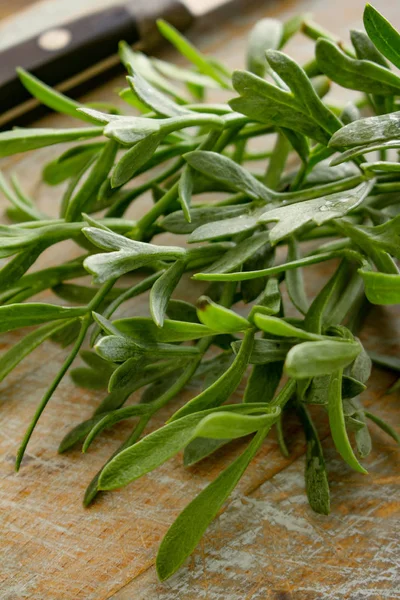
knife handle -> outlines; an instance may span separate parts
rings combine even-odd
[[[39,35],[7,49],[1,53],[0,70],[0,113],[6,112],[31,97],[22,85],[16,75],[15,68],[19,66],[32,73],[49,85],[54,86],[76,75],[94,64],[103,60],[116,52],[119,40],[124,39],[131,44],[140,40],[137,25],[128,11],[121,5],[92,14],[88,15],[60,26],[43,32]]]
[[[0,116],[30,99],[30,95],[21,84],[16,74],[16,67],[21,67],[33,74],[50,86],[56,86],[77,76],[94,65],[116,54],[119,41],[124,40],[131,45],[141,40],[154,42],[155,21],[159,16],[168,19],[180,28],[188,24],[190,16],[186,8],[177,0],[136,0],[132,10],[120,5],[89,14],[55,28],[48,29],[36,36],[0,52]]]

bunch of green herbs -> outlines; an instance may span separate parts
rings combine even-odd
[[[27,72],[19,69],[20,80],[33,96],[52,109],[84,122],[83,126],[64,129],[16,129],[0,134],[0,157],[67,142],[77,143],[43,168],[43,182],[52,187],[67,182],[57,219],[44,215],[15,179],[0,178],[0,188],[11,204],[7,217],[14,223],[0,226],[0,257],[7,260],[0,270],[0,332],[39,325],[0,357],[0,380],[4,379],[21,360],[49,338],[69,349],[64,363],[39,404],[17,454],[17,470],[41,414],[79,353],[86,365],[70,371],[79,386],[109,390],[90,419],[72,428],[61,442],[59,452],[65,452],[82,441],[85,452],[96,437],[122,420],[133,419],[132,432],[88,486],[84,501],[88,506],[100,491],[119,488],[141,477],[183,450],[184,465],[193,465],[233,439],[253,435],[244,452],[188,505],[167,532],[157,556],[159,579],[169,578],[189,556],[254,457],[272,427],[276,425],[282,453],[287,454],[282,427],[289,412],[296,412],[304,429],[307,446],[305,484],[310,505],[316,512],[328,514],[330,506],[328,479],[320,439],[308,406],[319,405],[327,412],[333,442],[345,462],[356,471],[366,473],[360,462],[372,450],[367,421],[372,420],[399,443],[399,437],[390,424],[364,409],[360,395],[366,388],[372,362],[357,336],[370,304],[391,305],[400,302],[400,274],[396,262],[400,257],[400,165],[395,151],[400,148],[400,75],[400,35],[371,5],[364,12],[365,31],[351,31],[351,48],[302,16],[283,24],[273,19],[261,19],[250,32],[246,70],[230,73],[223,65],[197,51],[182,35],[163,21],[158,29],[191,63],[187,69],[144,56],[121,42],[120,55],[128,73],[127,87],[119,92],[127,111],[108,105],[102,110],[78,103],[53,90]],[[163,427],[145,436],[149,419],[187,387],[203,381],[203,390],[175,412]],[[49,268],[29,271],[45,249],[69,239],[81,249],[81,257]],[[303,277],[305,267],[329,260],[335,271],[313,300],[307,297]],[[302,67],[281,50],[297,32],[315,39],[315,57]],[[113,318],[115,313],[126,301],[150,291],[150,317]],[[186,273],[200,281],[197,306],[170,296]],[[323,101],[331,82],[360,93],[356,101],[340,107]],[[124,215],[133,202],[150,190],[154,204],[135,222]],[[25,301],[46,290],[75,306]],[[206,103],[208,90],[222,90],[230,100],[224,103]],[[226,404],[243,379],[246,383],[242,403]],[[159,245],[157,237],[167,231],[177,236],[177,246]],[[373,355],[375,361],[399,372],[398,360]],[[140,281],[126,286],[126,275],[136,270]],[[89,273],[94,277],[91,287],[75,282]],[[253,172],[253,161],[264,161],[264,173]],[[251,145],[255,137],[265,150],[254,152]],[[138,402],[126,403],[137,390],[142,392]],[[355,449],[348,439],[353,432]],[[94,350],[82,348],[87,341]]]

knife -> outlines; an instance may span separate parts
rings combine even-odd
[[[29,38],[0,49],[0,126],[26,123],[26,114],[31,113],[38,105],[21,84],[16,74],[16,67],[22,67],[49,85],[75,96],[99,83],[99,78],[118,64],[117,50],[119,41],[123,40],[132,45],[139,45],[140,49],[147,51],[154,47],[160,39],[156,24],[158,18],[164,19],[181,31],[186,29],[192,22],[202,17],[224,14],[227,4],[231,12],[233,5],[249,2],[244,0],[133,0],[126,4],[115,4],[96,11],[84,14],[74,19],[48,26]],[[61,0],[54,0],[34,5],[29,11],[36,22],[44,4],[47,7],[47,14],[58,15],[56,6]]]

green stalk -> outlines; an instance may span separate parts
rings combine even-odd
[[[103,300],[115,283],[115,279],[105,283],[92,300],[87,307],[88,312],[82,319],[81,328],[77,339],[71,351],[62,366],[59,372],[47,390],[35,412],[34,416],[25,434],[17,453],[15,469],[18,472],[27,446],[38,421],[43,412],[56,389],[73,362],[79,351],[84,341],[88,329],[93,321],[92,314]]]
[[[152,188],[153,186],[166,180],[177,172],[185,162],[181,159],[180,159],[160,173],[141,185],[129,191],[124,195],[113,203],[106,213],[106,217],[121,217],[129,207],[133,200],[134,200]]]
[[[275,143],[273,151],[268,164],[264,180],[265,185],[271,189],[275,190],[278,188],[281,176],[286,164],[287,158],[291,149],[291,144],[283,133],[279,132]]]
[[[166,212],[170,205],[178,196],[179,182],[176,182],[164,195],[145,215],[138,220],[136,226],[129,235],[130,238],[140,240],[148,229],[149,229],[158,218]]]

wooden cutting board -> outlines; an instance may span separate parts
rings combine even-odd
[[[291,453],[289,460],[280,456],[274,436],[268,439],[218,518],[214,522],[191,559],[170,581],[161,585],[156,578],[154,562],[159,541],[180,510],[242,450],[240,441],[193,468],[185,471],[179,457],[121,491],[103,495],[89,511],[82,508],[81,501],[87,483],[129,431],[129,424],[123,424],[98,439],[86,457],[77,450],[62,456],[57,455],[57,445],[68,429],[90,415],[101,395],[77,388],[66,378],[54,396],[33,437],[19,475],[12,470],[17,447],[40,398],[62,360],[65,351],[46,343],[25,361],[1,384],[0,469],[0,500],[2,527],[0,546],[0,597],[4,600],[181,600],[290,600],[394,600],[400,598],[399,545],[399,463],[400,453],[393,441],[372,425],[374,451],[365,462],[370,475],[364,476],[349,470],[332,447],[324,417],[319,425],[327,458],[332,495],[332,513],[327,517],[314,514],[308,507],[304,492],[304,441],[295,421],[288,426],[287,438]],[[313,11],[315,20],[339,35],[347,36],[350,27],[361,27],[363,0],[306,1],[263,3],[255,10],[227,16],[226,22],[211,29],[194,31],[190,37],[204,49],[233,68],[243,66],[246,33],[258,17],[269,16],[286,18],[300,11]],[[55,154],[52,148],[6,160],[2,169],[7,173],[16,171],[27,191],[40,198],[40,206],[55,214],[55,191],[40,184],[39,167]],[[399,355],[399,309],[376,307],[370,316],[362,336],[367,348]],[[384,393],[396,378],[391,372],[375,369],[363,403],[396,426],[399,422],[398,398]],[[288,49],[300,63],[308,58],[311,45],[297,36]],[[398,2],[377,0],[375,6],[399,27]],[[310,296],[320,288],[326,276],[323,269],[311,268]],[[120,81],[113,81],[90,96],[100,100],[109,100]],[[52,116],[43,120],[42,125],[62,126],[68,124],[68,118]],[[22,337],[20,331],[0,338],[3,350]],[[196,289],[186,283],[179,291],[189,299],[196,297]],[[136,315],[147,309],[146,297],[130,307]],[[152,429],[162,424],[174,407],[170,407],[155,419]],[[54,250],[43,256],[41,266],[55,262]],[[65,259],[70,246],[61,244],[57,251]],[[196,390],[188,388],[179,400],[191,398]],[[180,61],[171,51],[165,50],[162,56]],[[139,201],[133,211],[140,214],[145,202]]]
[[[3,19],[11,15],[13,15],[20,10],[25,8],[33,3],[37,0],[17,0],[12,3],[8,3],[2,2],[0,4],[0,19]]]

